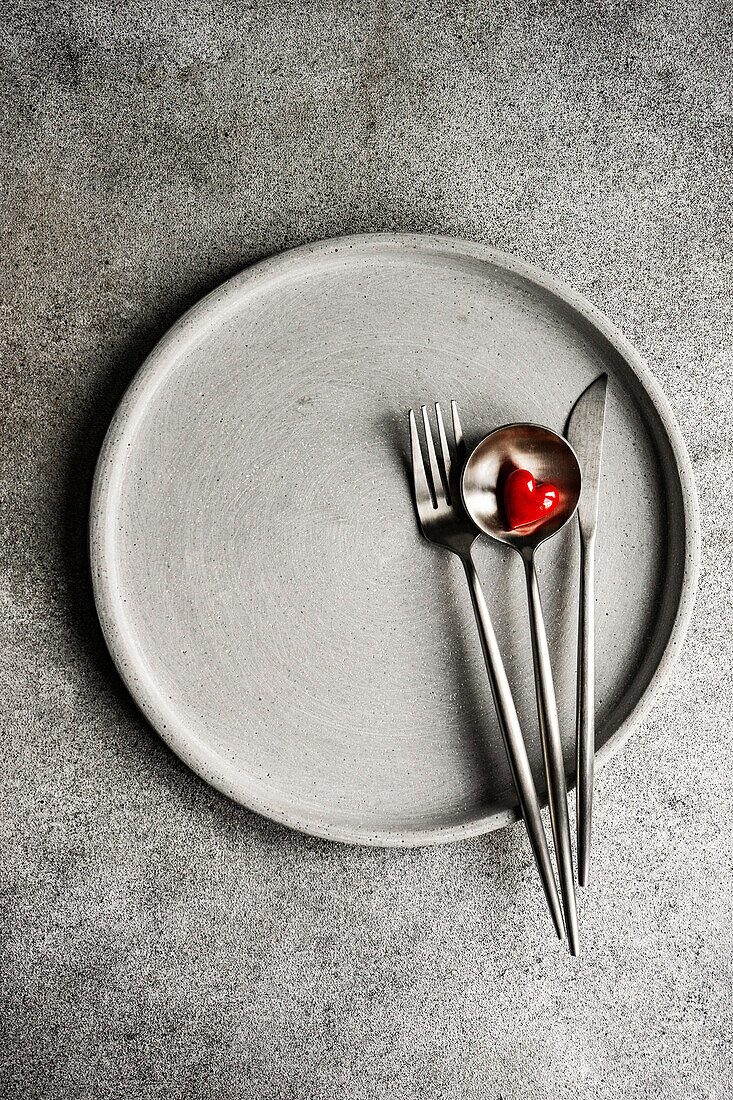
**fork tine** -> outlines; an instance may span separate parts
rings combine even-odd
[[[440,405],[437,401],[435,407],[443,466],[443,478],[448,498],[448,503],[451,503],[451,457],[444,422]]]
[[[413,486],[418,513],[423,506],[433,507],[433,501],[426,475],[414,411],[410,409],[409,416]]]
[[[459,417],[458,407],[456,401],[452,399],[451,404],[453,427],[459,465],[462,465],[467,455],[467,449],[464,441],[462,429]]]
[[[423,405],[421,408],[425,432],[428,455],[430,469],[436,506],[445,502],[445,492],[433,440],[432,431],[428,416],[427,407]]]

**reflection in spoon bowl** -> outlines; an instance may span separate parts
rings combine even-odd
[[[563,527],[576,511],[580,495],[581,473],[575,453],[566,440],[549,429],[531,424],[513,424],[499,429],[489,435],[475,448],[466,465],[462,481],[462,491],[466,508],[481,531],[521,551],[532,550]],[[508,478],[516,470],[528,470],[533,476],[536,484],[548,482],[558,489],[558,501],[553,510],[534,524],[511,528],[504,504],[504,492]]]

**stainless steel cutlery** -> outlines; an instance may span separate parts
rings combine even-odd
[[[567,441],[548,429],[532,424],[512,424],[494,431],[479,444],[467,460],[462,477],[463,498],[469,514],[479,529],[492,538],[513,548],[522,559],[526,581],[537,707],[555,851],[570,951],[574,955],[578,953],[578,928],[571,838],[564,762],[550,656],[535,565],[536,549],[566,524],[574,513],[579,499],[581,478],[578,462]],[[554,509],[546,518],[511,528],[504,504],[503,489],[509,471],[533,470],[538,484],[551,477],[557,482],[558,500]]]
[[[564,934],[563,916],[553,872],[536,790],[519,721],[482,588],[471,555],[471,549],[480,532],[467,514],[461,496],[460,479],[467,456],[457,406],[454,400],[451,405],[455,445],[452,454],[439,403],[435,408],[439,447],[435,447],[427,407],[421,407],[430,479],[427,475],[415,415],[411,409],[409,416],[414,494],[420,527],[427,540],[457,555],[462,561],[468,582],[483,653],[499,724],[506,750],[519,803],[557,934],[562,938]]]
[[[589,880],[595,740],[594,710],[595,706],[594,594],[595,543],[598,514],[598,501],[606,403],[607,377],[604,373],[586,389],[575,404],[567,424],[566,435],[578,458],[582,474],[582,486],[577,515],[580,533],[581,562],[580,576],[576,725],[577,771],[576,801],[578,882],[585,887]]]
[[[520,806],[556,931],[561,938],[567,929],[570,954],[578,954],[579,940],[566,779],[550,657],[534,563],[536,548],[568,522],[577,510],[581,540],[581,558],[576,715],[578,880],[582,886],[588,883],[593,783],[594,723],[593,570],[607,378],[604,374],[587,389],[575,405],[567,426],[567,438],[534,424],[512,424],[490,433],[468,457],[455,400],[450,403],[454,443],[450,445],[440,405],[435,404],[436,446],[427,406],[420,407],[426,448],[424,452],[414,411],[409,412],[413,487],[419,523],[425,539],[459,556],[465,569],[495,707]],[[472,547],[481,532],[510,546],[522,556],[526,578],[538,714],[554,844],[562,896],[561,908],[525,743],[481,584],[472,560]],[[560,486],[554,511],[536,522],[509,522],[507,511],[513,500],[501,496],[509,472],[531,470],[540,484],[549,474]]]

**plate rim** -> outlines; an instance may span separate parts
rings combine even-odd
[[[349,234],[303,244],[250,264],[202,297],[167,330],[137,370],[118,405],[107,430],[96,464],[89,506],[88,546],[94,599],[105,642],[125,686],[148,722],[178,757],[211,786],[244,807],[305,834],[351,844],[381,847],[413,847],[452,842],[494,831],[519,819],[514,808],[485,815],[471,822],[424,829],[361,830],[357,825],[330,824],[300,817],[286,807],[272,807],[252,793],[235,792],[226,777],[226,762],[217,758],[223,766],[222,775],[211,773],[211,752],[207,760],[191,754],[191,737],[181,737],[168,725],[142,670],[129,657],[135,646],[126,647],[123,633],[116,626],[109,539],[104,520],[115,486],[110,476],[127,448],[125,439],[137,422],[134,415],[142,411],[164,376],[156,375],[159,364],[194,340],[199,323],[223,310],[225,300],[286,274],[306,259],[331,257],[341,249],[377,250],[380,245],[400,251],[451,251],[511,272],[557,298],[597,329],[638,378],[662,425],[673,454],[680,487],[685,529],[683,544],[684,558],[680,591],[669,636],[657,665],[633,708],[595,755],[596,765],[601,767],[620,751],[636,727],[645,719],[679,656],[690,623],[699,579],[701,544],[698,500],[691,460],[669,401],[642,356],[599,309],[568,284],[533,264],[490,245],[448,235],[425,233],[378,232]]]

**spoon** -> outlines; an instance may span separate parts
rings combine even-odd
[[[538,546],[561,529],[575,513],[580,496],[581,474],[576,454],[566,440],[549,429],[533,424],[512,424],[494,431],[475,448],[465,466],[462,479],[462,492],[466,510],[481,531],[518,552],[524,563],[528,597],[537,707],[548,791],[550,814],[570,950],[573,955],[578,954],[578,927],[565,772],[550,658],[534,561]],[[551,512],[534,522],[511,529],[504,507],[503,492],[508,475],[515,469],[531,471],[537,483],[551,482],[558,490],[557,503]]]

